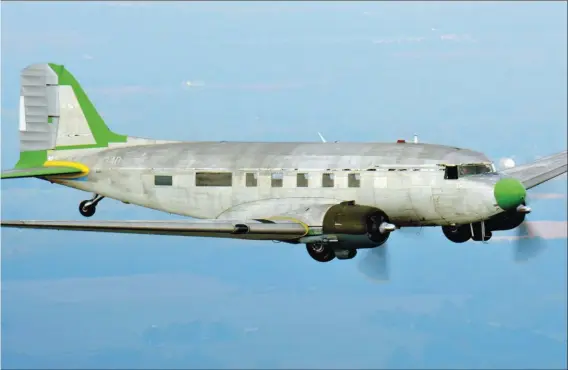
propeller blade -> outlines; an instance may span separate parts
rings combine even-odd
[[[389,255],[387,246],[387,242],[384,245],[367,250],[365,256],[359,260],[358,270],[368,277],[374,280],[381,281],[389,281]]]
[[[514,260],[518,263],[527,261],[535,257],[542,252],[545,247],[543,240],[533,228],[526,221],[517,227],[517,239],[514,246]]]

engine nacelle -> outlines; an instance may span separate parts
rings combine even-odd
[[[372,248],[384,244],[387,240],[390,234],[394,229],[394,225],[390,224],[387,215],[381,210],[375,207],[360,205],[356,205],[354,201],[350,201],[332,205],[314,205],[287,215],[298,219],[305,223],[311,227],[321,225],[321,234],[326,235],[335,236],[342,248],[352,249],[359,248]]]
[[[503,212],[492,217],[485,222],[486,229],[492,231],[505,230],[509,230],[513,229],[517,227],[525,220],[526,215],[525,213],[517,212],[518,211],[514,210]]]

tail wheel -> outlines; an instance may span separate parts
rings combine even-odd
[[[333,260],[336,256],[334,251],[329,245],[321,243],[307,243],[306,247],[309,254],[313,259],[319,262],[328,262]]]
[[[79,212],[85,217],[90,217],[94,215],[96,211],[96,206],[92,204],[89,204],[93,202],[89,201],[89,200],[85,200],[80,203],[79,208]]]

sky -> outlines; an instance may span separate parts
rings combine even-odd
[[[417,134],[422,142],[459,146],[482,151],[495,160],[512,156],[520,164],[567,148],[567,2],[328,2],[298,3],[276,2],[130,2],[1,2],[1,168],[12,168],[18,158],[18,123],[19,71],[27,65],[40,62],[62,63],[76,76],[113,132],[141,137],[182,140],[319,141],[318,131],[329,141],[393,141]],[[437,227],[392,235],[389,241],[390,281],[380,281],[367,268],[374,263],[373,254],[363,250],[354,260],[315,263],[302,246],[183,237],[88,234],[55,231],[1,230],[2,310],[2,368],[300,368],[567,368],[567,239],[544,234],[541,253],[523,264],[512,261],[513,242],[505,239],[459,245],[448,242]],[[2,219],[80,219],[78,203],[91,195],[30,179],[2,181]],[[566,223],[566,180],[566,175],[531,190],[531,221]],[[181,218],[106,199],[99,204],[94,219],[176,219]]]

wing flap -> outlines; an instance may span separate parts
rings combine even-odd
[[[6,170],[1,172],[1,179],[25,178],[46,176],[57,175],[66,175],[81,174],[83,171],[80,169],[72,167],[58,166],[52,166],[48,167],[42,167],[30,168],[14,169]]]
[[[526,189],[529,189],[550,180],[567,172],[567,150],[556,154],[541,158],[533,162],[523,165],[518,166],[502,171],[502,173],[515,178],[522,182]]]
[[[9,220],[2,220],[1,227],[82,231],[139,234],[187,236],[209,237],[243,239],[248,240],[296,240],[308,234],[308,229],[306,225],[295,222],[286,221],[271,223],[263,223],[256,221],[228,221],[208,220],[188,222],[183,221],[64,221]]]

